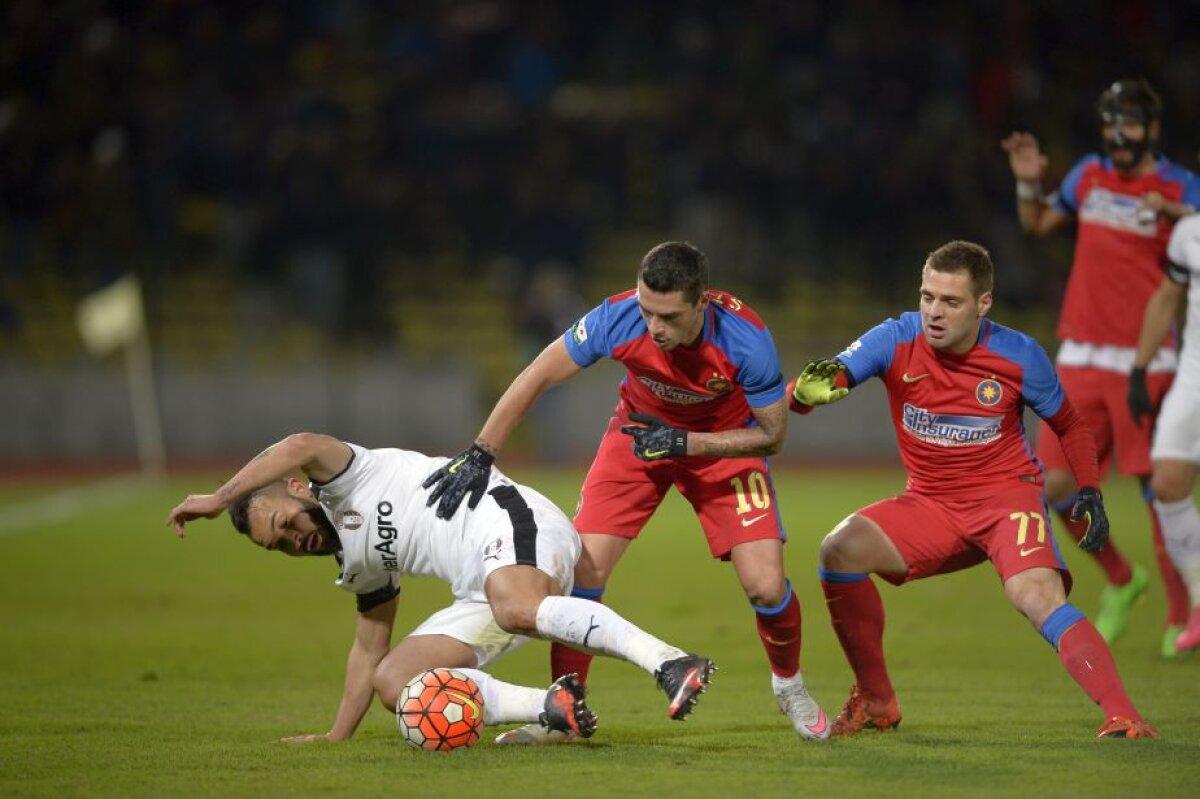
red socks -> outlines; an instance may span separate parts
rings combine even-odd
[[[775,608],[763,608],[755,606],[758,633],[774,674],[780,677],[787,678],[794,676],[799,670],[799,662],[801,646],[801,615],[799,601],[792,591],[789,581],[785,599]]]
[[[886,701],[895,695],[887,671],[883,651],[884,609],[880,595],[872,580],[866,574],[833,572],[821,569],[821,582],[832,624],[860,688],[875,698]]]
[[[1085,618],[1073,624],[1059,639],[1057,649],[1061,661],[1070,675],[1096,704],[1100,706],[1106,717],[1121,716],[1134,721],[1142,721],[1125,690],[1108,646],[1090,621]]]

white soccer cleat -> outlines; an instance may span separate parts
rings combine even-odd
[[[498,746],[515,745],[545,745],[573,743],[579,737],[572,733],[549,729],[539,724],[529,724],[501,733],[493,740],[493,744]]]
[[[780,711],[788,717],[797,733],[802,737],[809,740],[825,740],[829,738],[831,729],[826,714],[810,696],[798,674],[790,679],[784,679],[772,674],[772,686]]]

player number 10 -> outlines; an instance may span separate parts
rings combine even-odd
[[[737,500],[736,512],[743,515],[754,509],[764,510],[770,507],[771,501],[765,476],[760,472],[755,471],[750,473],[745,481],[740,477],[734,477],[730,481],[736,494]]]
[[[1037,539],[1038,543],[1045,543],[1045,521],[1043,516],[1038,513],[1015,512],[1010,514],[1010,519],[1018,521],[1018,526],[1017,545],[1022,547],[1025,543],[1027,538],[1030,518],[1036,520],[1037,526]]]

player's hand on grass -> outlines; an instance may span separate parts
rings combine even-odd
[[[1135,423],[1141,426],[1143,417],[1149,417],[1153,411],[1153,407],[1146,380],[1146,369],[1142,367],[1135,367],[1131,370],[1127,398],[1128,406]]]
[[[494,457],[477,444],[472,444],[469,448],[453,458],[446,464],[434,472],[423,482],[422,487],[428,489],[432,487],[427,503],[427,507],[437,502],[436,516],[446,520],[452,518],[465,497],[470,494],[468,508],[473,509],[479,504],[487,485]]]
[[[314,734],[300,735],[281,738],[279,742],[291,744],[306,744],[316,742],[333,740],[328,733],[323,734]]]
[[[841,362],[833,359],[818,359],[808,363],[796,380],[792,392],[794,399],[801,404],[812,406],[827,404],[843,399],[849,392],[849,388],[835,388],[838,375],[846,368]]]
[[[182,539],[185,535],[185,524],[199,518],[213,519],[219,516],[226,508],[214,493],[205,495],[190,495],[181,503],[174,508],[168,516],[166,522],[168,526],[174,527],[176,535]]]
[[[1103,550],[1108,543],[1110,530],[1100,490],[1090,487],[1079,488],[1070,517],[1072,521],[1088,520],[1088,526],[1079,542],[1080,549],[1093,553]]]
[[[1002,149],[1008,154],[1013,175],[1016,180],[1035,182],[1041,180],[1048,163],[1048,159],[1041,151],[1037,138],[1031,133],[1015,131],[1001,142]]]
[[[687,431],[671,427],[661,420],[653,416],[637,413],[631,413],[629,419],[639,424],[622,426],[619,431],[633,438],[633,451],[638,458],[647,461],[651,461],[669,457],[678,457],[687,455]]]

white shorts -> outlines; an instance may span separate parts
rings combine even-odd
[[[505,631],[498,626],[488,603],[465,600],[459,600],[449,607],[434,613],[409,634],[410,636],[433,635],[442,635],[461,641],[474,651],[477,659],[476,667],[481,668],[518,648],[530,639],[526,636],[513,634]]]
[[[1166,396],[1157,419],[1151,454],[1152,461],[1176,460],[1200,463],[1200,384],[1177,380]]]
[[[527,642],[528,637],[507,633],[496,624],[484,589],[487,577],[497,569],[513,565],[532,565],[555,580],[566,596],[572,591],[575,565],[581,553],[580,538],[569,520],[555,504],[535,491],[524,487],[501,485],[499,493],[490,492],[471,518],[472,527],[478,524],[486,534],[470,536],[482,543],[465,564],[462,576],[454,581],[455,604],[434,614],[415,629],[410,635],[444,635],[463,642],[474,649],[480,668]]]

